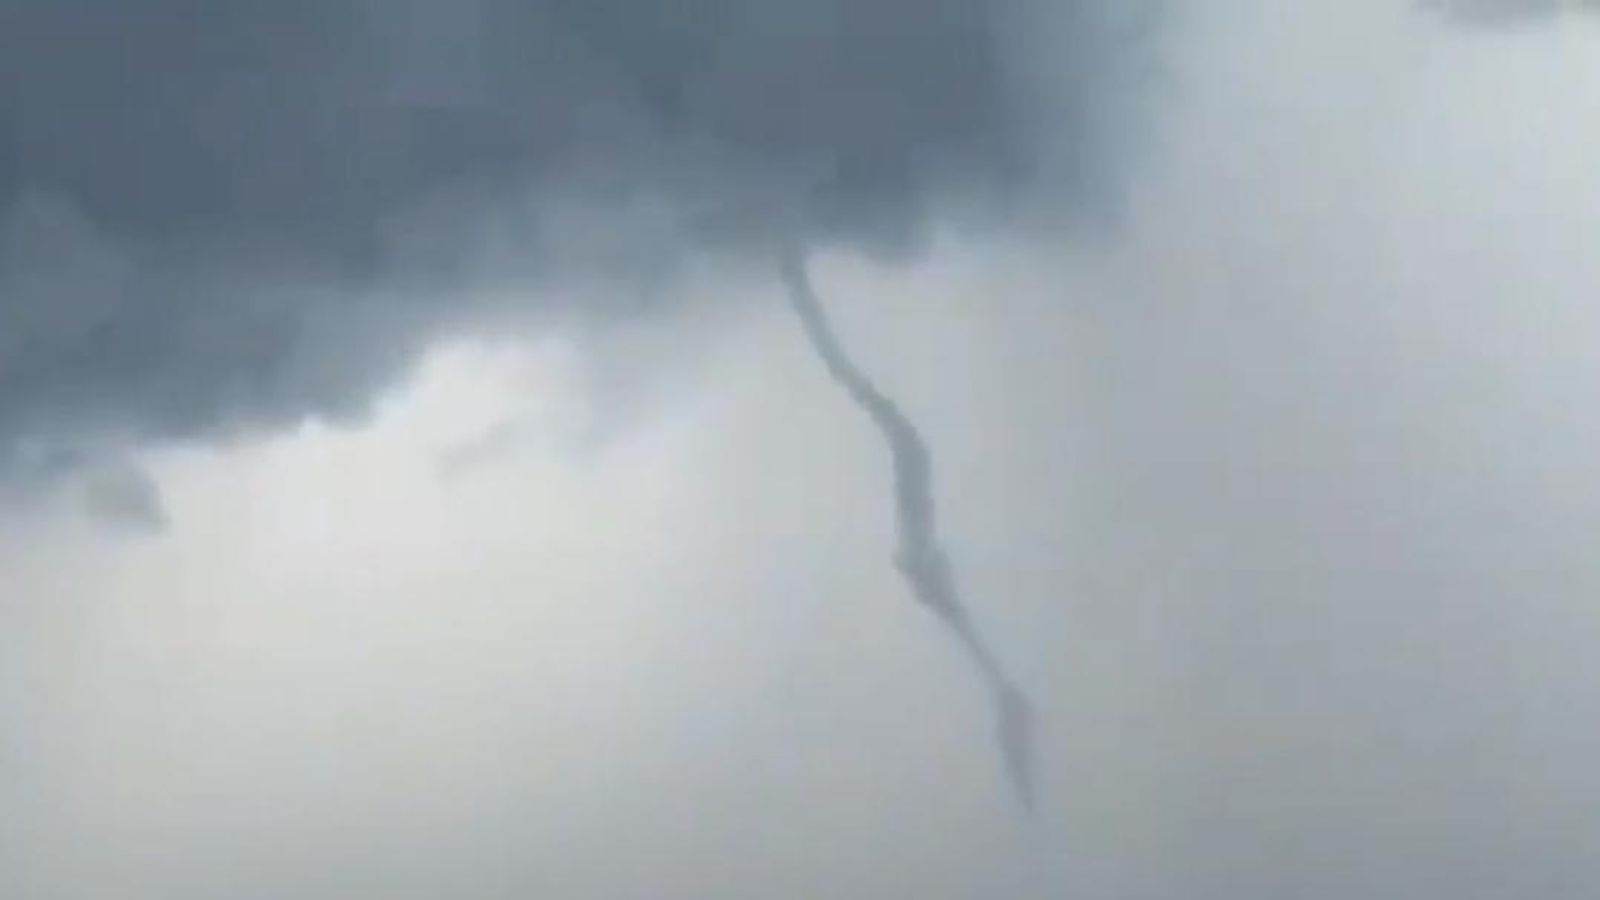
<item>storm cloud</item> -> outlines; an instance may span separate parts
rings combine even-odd
[[[235,242],[307,250],[201,257],[111,228],[105,215],[36,186],[16,206],[32,224],[19,282],[48,297],[48,277],[113,282],[129,269],[200,287],[302,266],[319,299],[255,301],[253,324],[207,350],[226,363],[291,323],[300,337],[225,378],[102,379],[94,390],[41,377],[7,396],[36,398],[17,456],[30,473],[134,459],[160,485],[171,526],[160,540],[121,539],[77,508],[0,515],[0,885],[6,900],[369,898],[1123,900],[1588,898],[1600,895],[1600,661],[1597,353],[1600,225],[1600,30],[1593,15],[1548,15],[1515,27],[1461,28],[1412,0],[1189,3],[1168,47],[1160,142],[1142,140],[1115,232],[1097,244],[956,227],[957,218],[1016,195],[933,178],[902,220],[935,233],[911,261],[863,258],[897,242],[809,225],[812,273],[841,337],[935,451],[941,538],[995,650],[1037,702],[1039,821],[1017,820],[986,732],[989,711],[938,620],[913,609],[884,554],[897,540],[880,437],[853,413],[798,329],[750,210],[808,194],[774,174],[744,207],[734,168],[601,204],[593,152],[546,178],[453,179],[380,224],[382,253],[352,265],[320,239]],[[115,431],[176,420],[205,440],[362,404],[383,395],[359,428],[305,424],[261,440],[118,455]],[[501,301],[561,319],[531,341],[444,340],[400,388],[381,388],[423,342],[502,314]],[[37,333],[68,335],[122,307],[9,305]],[[1017,88],[1037,128],[1014,138],[1050,157],[1078,121]],[[689,184],[730,200],[717,215],[691,216]],[[1093,195],[1036,172],[1026,195],[1055,184],[1085,212]],[[507,213],[543,183],[530,235]],[[193,302],[192,322],[227,323],[230,307]],[[650,315],[635,290],[673,281]],[[1020,48],[1016,59],[1047,70],[1062,59]],[[90,445],[70,454],[44,440],[52,432]]]
[[[0,29],[0,455],[37,452],[37,445],[215,438],[271,428],[308,417],[354,417],[440,333],[474,327],[507,302],[481,299],[490,286],[528,296],[561,273],[612,280],[637,293],[696,250],[728,254],[783,237],[883,254],[906,251],[932,220],[1008,209],[1024,184],[1058,211],[1086,210],[1112,191],[1120,84],[1135,70],[1140,23],[1116,20],[1099,0],[1038,3],[1028,0],[694,0],[672,4],[632,0],[427,0],[48,2],[7,3]]]

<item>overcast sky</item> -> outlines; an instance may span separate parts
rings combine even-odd
[[[1600,424],[1591,407],[1600,371],[1600,19],[1573,11],[1484,19],[1465,2],[1454,17],[1388,0],[1189,2],[1139,26],[1099,21],[1088,4],[935,3],[885,64],[838,35],[768,59],[811,20],[775,0],[708,40],[665,15],[621,29],[628,2],[528,4],[620,54],[517,104],[503,92],[547,63],[501,75],[487,25],[416,0],[403,28],[373,31],[342,75],[288,75],[280,94],[327,89],[360,108],[386,90],[405,108],[491,108],[481,139],[388,120],[326,139],[378,173],[349,183],[294,135],[250,158],[240,114],[195,112],[254,96],[250,5],[221,3],[216,45],[239,55],[237,94],[190,96],[183,64],[124,97],[125,77],[31,63],[84,97],[17,83],[6,55],[0,374],[0,894],[17,900],[261,898],[1141,898],[1587,898],[1600,891],[1600,554]],[[1043,816],[1019,819],[994,756],[986,700],[954,644],[897,581],[888,463],[877,437],[810,354],[764,253],[780,239],[812,244],[815,285],[857,358],[917,421],[934,447],[945,537],[972,609],[1039,706]],[[92,103],[196,117],[138,139],[86,113]],[[492,132],[507,111],[585,120],[571,140]],[[125,177],[167,179],[190,195],[97,181],[92,139],[115,142]],[[45,38],[89,27],[19,2],[2,14]],[[872,0],[852,27],[867,35],[913,4]],[[316,132],[315,103],[284,103],[279,126]],[[857,61],[813,90],[796,78],[822,59]],[[757,113],[778,100],[814,115],[805,129]],[[310,44],[265,69],[326,63]],[[515,239],[524,205],[539,222],[532,248]],[[62,45],[103,62],[104,47],[79,37]],[[619,72],[663,87],[615,93]],[[294,151],[310,162],[285,174],[267,163]],[[967,58],[984,48],[1010,55],[998,69]],[[222,143],[181,139],[207,120]],[[879,102],[907,111],[874,131]],[[245,155],[197,173],[208,152]]]

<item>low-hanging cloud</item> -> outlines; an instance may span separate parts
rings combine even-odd
[[[781,262],[789,303],[799,319],[809,344],[832,378],[879,432],[887,446],[892,463],[898,547],[894,559],[915,600],[948,629],[976,667],[995,709],[998,742],[1007,774],[1023,808],[1032,812],[1037,804],[1032,706],[981,632],[960,593],[938,531],[931,452],[920,430],[853,360],[840,341],[814,289],[803,257],[789,252]]]
[[[428,0],[259,3],[159,0],[135,5],[98,1],[9,4],[0,27],[0,456],[41,443],[215,438],[314,417],[353,416],[441,331],[470,326],[486,301],[466,300],[485,281],[526,283],[562,270],[597,277],[662,270],[693,248],[733,252],[782,223],[805,240],[879,251],[905,247],[939,210],[998,208],[1027,183],[1068,211],[1091,204],[1112,180],[1119,89],[1139,43],[1100,0],[1037,3],[1032,0],[704,0],[665,4],[635,0]]]
[[[86,478],[82,491],[84,509],[92,517],[113,528],[138,534],[156,534],[166,530],[169,520],[160,491],[151,475],[138,466],[124,462],[92,473]]]

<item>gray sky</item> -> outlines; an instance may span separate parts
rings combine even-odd
[[[676,213],[602,211],[558,197],[563,278],[422,277],[288,310],[302,337],[287,357],[168,336],[182,362],[260,363],[203,398],[189,441],[124,443],[167,395],[161,378],[85,393],[0,387],[0,432],[73,444],[94,465],[58,467],[66,489],[9,492],[0,537],[0,894],[33,898],[885,898],[1587,898],[1600,889],[1600,749],[1595,466],[1600,437],[1587,403],[1599,371],[1600,240],[1600,29],[1590,17],[1550,15],[1503,30],[1462,29],[1399,3],[1218,2],[1178,5],[1162,24],[1159,79],[1120,145],[1116,216],[1093,234],[972,228],[961,199],[917,219],[932,235],[913,257],[879,259],[873,239],[831,237],[813,276],[854,351],[925,429],[937,455],[945,535],[973,607],[1041,705],[1045,825],[1029,834],[1009,809],[981,695],[949,639],[906,599],[887,558],[894,542],[883,451],[808,353],[773,278],[753,276],[730,237],[673,258],[674,280],[637,311],[608,264],[683,228]],[[102,228],[102,243],[10,241],[7,276],[50,289],[6,293],[3,314],[32,324],[34,344],[1,341],[0,369],[61,374],[98,301],[140,314],[143,295],[99,294],[139,242]],[[1060,154],[1079,119],[1030,95],[1026,145]],[[79,235],[93,214],[36,200],[23,235]],[[183,285],[238,284],[241,268],[194,269],[176,237],[160,254]],[[335,383],[367,417],[307,423]],[[516,320],[517,338],[481,339],[488,318]],[[432,311],[464,309],[473,321],[440,325]],[[264,250],[253,273],[291,264]]]

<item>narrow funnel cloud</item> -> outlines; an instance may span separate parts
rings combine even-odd
[[[845,352],[812,286],[802,254],[792,250],[784,253],[780,265],[789,300],[800,320],[809,344],[834,379],[881,432],[891,454],[895,483],[896,515],[899,543],[894,562],[917,600],[939,618],[958,638],[985,681],[996,710],[997,736],[1010,780],[1023,807],[1031,814],[1036,807],[1032,709],[1025,695],[1018,689],[978,630],[961,599],[938,535],[930,453],[923,436],[898,405],[878,388]]]

